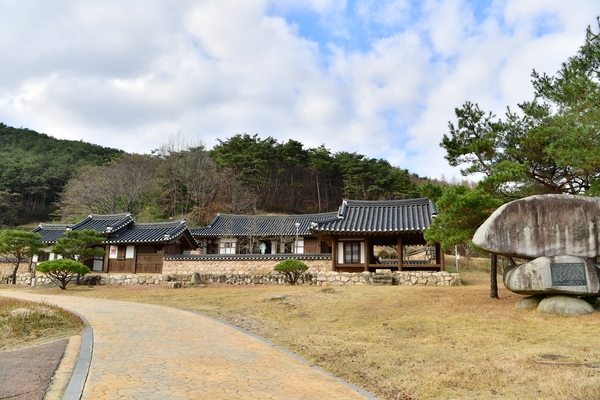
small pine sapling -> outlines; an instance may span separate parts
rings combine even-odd
[[[277,264],[274,268],[274,270],[284,274],[286,278],[286,282],[293,285],[297,283],[299,279],[309,267],[307,265],[296,259],[287,259]]]
[[[55,260],[46,261],[36,265],[36,270],[43,273],[62,290],[65,290],[68,283],[69,283],[79,275],[84,276],[91,271],[89,268],[80,262],[68,259],[57,259]]]

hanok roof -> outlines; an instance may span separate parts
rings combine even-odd
[[[64,236],[67,229],[70,228],[70,225],[62,224],[54,224],[40,223],[38,227],[33,230],[34,233],[39,233],[42,237],[41,242],[45,244],[51,245]]]
[[[133,216],[129,213],[123,213],[121,214],[91,214],[85,219],[71,227],[72,230],[77,231],[86,229],[90,229],[101,233],[108,234],[116,232],[122,229],[133,222]]]
[[[164,244],[182,238],[187,241],[193,248],[197,248],[198,245],[196,241],[191,235],[184,220],[164,223],[155,223],[139,224],[135,223],[130,213],[124,214],[93,214],[75,225],[57,224],[49,224],[41,223],[32,231],[39,233],[42,237],[42,243],[50,245],[54,244],[57,240],[65,236],[65,232],[68,230],[78,231],[86,229],[91,229],[103,234],[108,238],[102,243],[109,244],[124,244],[128,243],[133,244],[145,243]]]
[[[131,243],[167,243],[185,236],[185,239],[189,241],[192,247],[197,247],[197,243],[190,233],[184,220],[178,221],[164,223],[147,223],[143,224],[133,223],[125,229],[109,236],[104,243],[108,244]]]
[[[332,233],[390,233],[422,231],[430,226],[433,218],[437,213],[435,206],[429,199],[421,198],[417,199],[380,201],[344,200],[335,218],[314,223],[311,228],[315,233],[323,232]]]
[[[192,235],[196,237],[259,236],[265,237],[272,236],[292,236],[298,234],[304,236],[311,235],[310,228],[311,222],[327,220],[335,217],[338,213],[333,212],[326,213],[295,215],[266,216],[258,215],[246,215],[218,214],[216,218],[207,227],[191,229]],[[300,224],[296,231],[296,223]]]

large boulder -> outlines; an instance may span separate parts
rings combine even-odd
[[[549,296],[542,300],[538,306],[537,311],[553,314],[586,314],[595,312],[594,308],[586,301],[575,297],[563,295],[557,295],[553,296]]]
[[[543,256],[552,256],[564,254],[593,258],[600,255],[600,198],[585,197],[568,195],[537,195],[507,203],[497,209],[476,232],[472,242],[479,247],[490,252],[518,258],[532,259]]]
[[[530,296],[519,299],[514,306],[518,309],[529,309],[536,308],[538,307],[540,302],[546,297],[542,295],[533,295],[535,296]]]
[[[522,265],[505,269],[503,281],[506,288],[516,293],[527,295],[558,293],[580,296],[600,296],[600,270],[593,262],[586,258],[566,255],[550,257],[541,257]]]

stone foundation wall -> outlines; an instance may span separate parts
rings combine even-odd
[[[459,274],[444,272],[426,272],[412,271],[373,273],[368,272],[358,273],[341,273],[330,271],[326,272],[308,273],[299,280],[299,284],[322,286],[367,285],[398,285],[411,286],[415,285],[432,286],[460,286],[462,282]],[[177,275],[146,275],[124,274],[104,274],[92,273],[87,275],[82,279],[81,284],[86,285],[154,285],[163,284],[173,287],[188,286],[194,273]],[[282,284],[287,284],[282,274],[272,272],[268,274],[199,274],[200,281],[206,284],[215,283],[237,285]],[[31,273],[19,273],[17,277],[17,285],[31,285]],[[36,277],[36,285],[43,285],[51,282],[44,274],[38,273]],[[9,283],[5,281],[1,283]]]
[[[202,281],[206,283],[219,283],[239,285],[274,284],[286,284],[283,276],[273,272],[274,266],[281,262],[281,259],[245,259],[240,256],[241,259],[210,259],[206,258],[188,259],[165,259],[163,263],[163,276],[166,281],[188,282],[194,273],[199,274]],[[445,271],[439,272],[409,271],[393,272],[389,270],[373,273],[366,272],[358,273],[339,273],[331,270],[331,258],[317,259],[305,259],[298,257],[301,261],[310,267],[299,283],[322,286],[333,285],[415,285],[438,286],[457,286],[462,284],[459,274],[451,274]]]
[[[286,284],[284,276],[273,271],[274,266],[282,259],[198,260],[182,260],[173,259],[164,261],[162,274],[118,274],[90,273],[82,279],[81,284],[104,285],[113,284],[118,285],[163,284],[175,287],[189,284],[194,274],[199,274],[201,282],[240,285],[275,284]],[[321,286],[356,285],[392,285],[457,286],[461,285],[460,275],[455,273],[441,272],[408,271],[394,272],[383,270],[373,273],[368,272],[356,273],[344,273],[331,271],[331,259],[301,259],[310,268],[298,283]],[[24,263],[19,269],[17,276],[17,285],[31,285],[31,276],[28,263]],[[14,265],[10,263],[0,263],[0,283],[8,283]],[[51,282],[43,273],[36,273],[36,285],[43,285]]]
[[[214,260],[209,259],[205,260],[171,260],[165,259],[163,262],[163,275],[173,276],[184,275],[190,275],[194,273],[198,273],[202,275],[208,274],[219,275],[243,274],[256,275],[266,275],[272,273],[275,266],[283,260],[279,259],[256,259],[226,260],[222,259]],[[309,267],[308,273],[314,273],[331,271],[331,258],[326,259],[301,259],[299,260]]]
[[[5,283],[11,283],[12,275],[14,267],[14,263],[12,262],[0,261],[0,284]],[[21,281],[25,282],[30,282],[30,266],[28,261],[21,263],[17,272],[17,284],[26,284],[18,282]]]
[[[164,280],[162,275],[145,275],[123,274],[105,274],[91,273],[82,278],[81,277],[80,285],[110,285],[108,284],[122,285],[151,284],[161,284]],[[31,273],[17,273],[17,285],[31,285]],[[39,286],[52,283],[50,279],[46,277],[44,273],[36,272],[36,286]],[[2,275],[2,280],[0,283],[10,283],[10,279],[11,275]]]
[[[14,263],[12,262],[0,261],[0,276],[3,275],[12,274],[14,267]],[[28,273],[30,270],[29,261],[25,261],[27,262],[21,262],[21,263],[17,272],[18,273]]]
[[[459,274],[444,272],[420,272],[416,271],[375,273],[366,272],[360,273],[341,273],[331,271],[312,274],[307,272],[297,283],[310,285],[323,286],[364,285],[398,285],[411,286],[415,285],[434,286],[460,286],[462,282]],[[218,275],[212,274],[204,275],[200,274],[200,280],[205,283],[217,283],[237,285],[278,284],[286,284],[284,277],[279,274],[272,273],[267,275],[238,274]],[[173,276],[175,282],[180,281],[184,283],[191,280],[191,276]]]
[[[21,272],[21,268],[19,268],[19,272],[17,273],[16,280],[16,285],[27,285],[27,286],[31,285],[31,273],[27,272]],[[0,273],[0,284],[10,284],[12,281],[12,271],[9,273]],[[45,275],[41,273],[36,273],[36,285],[43,285],[51,282]]]

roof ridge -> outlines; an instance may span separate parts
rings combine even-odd
[[[114,219],[118,218],[123,219],[132,216],[132,214],[130,213],[115,213],[113,214],[90,214],[89,213],[88,218],[95,219]]]
[[[319,213],[303,214],[292,214],[270,215],[259,215],[237,214],[229,214],[219,213],[218,215],[222,217],[228,217],[253,218],[278,219],[290,218],[309,218],[319,216],[323,216],[323,217],[338,213],[334,211],[334,212]]]
[[[177,227],[181,225],[185,225],[186,221],[184,220],[179,220],[177,221],[167,221],[161,222],[139,223],[134,223],[133,222],[132,227]]]
[[[379,205],[383,205],[412,204],[422,203],[424,204],[430,202],[430,199],[426,198],[411,198],[409,199],[404,199],[382,200],[359,200],[345,199],[342,201],[349,205],[351,204],[362,205],[373,205],[371,206]]]
[[[62,224],[44,223],[40,222],[38,226],[39,228],[46,229],[53,229],[51,228],[58,229],[65,229],[71,226],[70,224]]]

